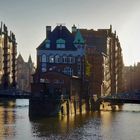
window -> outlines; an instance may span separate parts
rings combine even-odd
[[[78,73],[77,72],[78,76],[81,76],[81,63],[80,60],[77,64],[77,71]],[[80,57],[77,59],[81,60]]]
[[[75,58],[71,56],[68,58],[68,62],[72,64],[73,63],[75,62]]]
[[[46,62],[46,55],[44,53],[42,56],[42,62]]]
[[[68,57],[64,56],[62,58],[63,63],[67,63],[67,58]]]
[[[50,48],[50,40],[46,40],[45,43],[45,48]]]
[[[58,49],[62,49],[65,48],[65,40],[64,40],[60,38],[60,39],[57,40],[56,43]]]
[[[81,64],[78,63],[77,67],[79,68],[77,68],[79,72],[80,70],[81,72]]]
[[[80,55],[77,59],[78,62],[82,61],[81,60]]]
[[[54,56],[51,55],[49,58],[49,63],[54,63]]]
[[[47,71],[46,67],[46,63],[42,63],[41,67],[42,71],[42,72],[46,72]]]
[[[64,70],[64,74],[72,76],[73,74],[73,69],[69,67],[65,67]]]
[[[60,63],[60,57],[61,56],[57,55],[55,57],[55,63]]]
[[[46,56],[46,62],[49,62],[49,58],[50,57]]]

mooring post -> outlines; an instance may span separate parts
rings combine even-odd
[[[67,111],[67,115],[69,115],[69,100],[67,100],[66,105]]]

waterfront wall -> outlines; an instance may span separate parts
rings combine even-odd
[[[48,99],[50,100],[43,98],[31,98],[29,102],[29,114],[30,118],[37,117],[46,117],[62,115],[71,115],[82,114],[91,111],[99,110],[100,106],[100,103],[90,99],[90,100],[85,99],[79,100],[63,100],[63,99],[58,100],[54,100]]]

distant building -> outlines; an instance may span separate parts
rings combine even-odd
[[[4,25],[6,24],[1,23],[0,32],[0,89],[16,88],[16,61],[17,49],[17,45],[15,36],[10,30],[10,35],[8,35],[8,30],[6,26]]]
[[[131,66],[125,66],[124,69],[124,73],[123,71],[124,75],[124,83],[125,91],[129,91],[140,90],[140,63],[137,63],[137,65]]]
[[[25,91],[30,91],[30,87],[31,89],[30,85],[32,81],[32,75],[34,72],[34,63],[32,61],[31,56],[29,56],[28,62],[24,62],[23,58],[22,57],[20,53],[17,58],[17,89],[19,89]]]

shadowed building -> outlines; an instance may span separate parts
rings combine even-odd
[[[53,77],[54,81],[50,83],[56,83],[60,84],[61,82],[61,87],[64,88],[63,91],[68,89],[65,88],[68,87],[64,84],[67,83],[58,78],[60,77],[59,76],[60,74],[65,75],[70,78],[73,76],[76,76],[82,79],[84,79],[85,75],[85,66],[84,68],[85,54],[84,41],[79,31],[77,31],[75,36],[71,35],[73,34],[64,26],[60,25],[58,27],[57,25],[53,31],[51,30],[51,26],[47,26],[46,29],[46,39],[41,43],[37,49],[37,67],[36,72],[34,75],[34,82],[36,83],[42,81],[47,81],[49,84],[52,79],[48,79],[47,77],[47,73],[49,72],[53,72],[58,73],[58,77],[57,76]]]
[[[0,87],[1,89],[16,88],[16,61],[17,49],[17,45],[15,37],[15,36],[10,30],[10,35],[8,35],[8,30],[4,23],[3,25],[1,22],[0,33]]]
[[[114,33],[112,33],[112,29],[101,29],[97,31],[84,29],[77,29],[75,25],[72,28],[72,33],[65,26],[61,25],[57,25],[52,31],[51,26],[46,26],[46,37],[42,43],[37,47],[37,67],[35,72],[33,75],[33,83],[31,84],[32,98],[30,99],[29,112],[30,116],[39,115],[45,115],[49,116],[52,115],[56,115],[61,109],[61,115],[66,111],[68,115],[74,109],[75,114],[77,109],[82,113],[82,106],[84,105],[88,111],[90,107],[89,100],[93,101],[92,96],[96,94],[99,97],[107,94],[116,93],[121,89],[120,85],[122,76],[122,57],[120,45],[118,39]],[[99,109],[99,103],[94,107]],[[94,102],[91,102],[91,103],[93,107]],[[40,109],[40,112],[36,111]]]
[[[85,108],[89,109],[88,100],[87,98],[88,96],[87,86],[85,78],[86,78],[85,65],[85,45],[84,40],[79,30],[76,31],[75,36],[66,28],[68,27],[61,25],[57,25],[52,31],[51,26],[46,26],[46,37],[44,41],[38,46],[37,51],[37,68],[35,73],[33,76],[33,82],[31,86],[32,93],[32,97],[30,101],[29,111],[31,115],[29,116],[36,115],[41,115],[39,114],[50,116],[58,114],[61,109],[61,114],[72,114],[85,111]],[[40,114],[36,110],[37,107],[39,111],[40,109]],[[82,110],[82,106],[87,106]],[[40,107],[37,103],[41,102]]]
[[[131,66],[125,66],[124,69],[124,82],[125,86],[123,87],[125,87],[125,91],[129,91],[140,90],[140,63],[137,63],[137,65]]]
[[[112,26],[108,29],[98,29],[97,31],[92,29],[88,30],[89,29],[77,29],[74,24],[72,28],[72,33],[69,32],[65,26],[60,25],[56,27],[52,32],[51,30],[51,26],[47,26],[46,33],[46,38],[37,49],[37,68],[36,73],[34,76],[35,78],[39,78],[34,81],[39,81],[40,78],[44,79],[44,75],[49,71],[53,71],[64,74],[72,76],[72,75],[77,76],[83,78],[87,78],[89,81],[89,85],[90,95],[96,94],[99,97],[108,94],[118,93],[123,91],[122,73],[123,63],[122,51],[118,37],[116,36],[116,32],[112,33]],[[88,77],[86,74],[86,60],[90,66],[90,74]],[[84,48],[86,50],[81,50]]]

